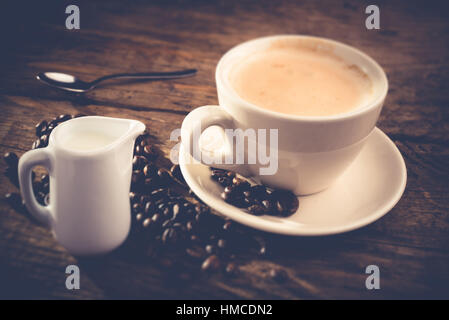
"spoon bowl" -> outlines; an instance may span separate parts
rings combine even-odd
[[[89,90],[94,87],[90,83],[80,80],[74,76],[68,74],[55,72],[41,72],[35,77],[39,80],[50,86],[59,88],[67,91],[80,92],[84,92]]]

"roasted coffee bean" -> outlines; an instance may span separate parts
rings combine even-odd
[[[164,168],[160,168],[157,172],[157,175],[162,182],[167,183],[169,182],[171,177],[169,172],[168,170]]]
[[[235,172],[225,170],[226,174],[226,176],[227,176],[232,179],[237,175],[234,173]]]
[[[161,239],[163,243],[170,244],[175,244],[179,238],[179,230],[180,229],[171,227],[171,228],[166,228],[162,235]]]
[[[132,177],[132,184],[137,185],[138,185],[144,181],[144,178],[141,170],[133,170]]]
[[[251,214],[256,216],[265,215],[267,212],[265,207],[258,203],[257,203],[255,204],[254,204],[249,207],[248,206],[248,210]]]
[[[35,130],[36,136],[39,137],[43,135],[44,134],[46,134],[47,130],[48,124],[46,120],[42,120],[42,121],[37,124],[36,123]]]
[[[138,201],[143,205],[141,206],[145,206],[146,202],[151,201],[151,199],[149,195],[147,194],[142,194],[138,199]]]
[[[42,174],[40,178],[41,182],[44,183],[44,184],[49,183],[49,178],[48,174]]]
[[[180,209],[176,214],[174,211],[173,209],[173,220],[184,223],[189,219],[192,217],[192,211],[185,207],[180,207]],[[175,208],[176,204],[174,207]]]
[[[220,185],[224,187],[231,186],[232,184],[232,179],[230,177],[226,176],[222,176],[218,178],[217,181]]]
[[[219,239],[217,242],[217,244],[218,248],[223,249],[226,247],[226,240],[222,239]]]
[[[168,238],[169,238],[169,233],[171,230],[172,229],[168,228],[164,230],[162,234],[161,239],[163,243],[166,243]]]
[[[186,251],[187,254],[192,257],[198,259],[203,257],[204,256],[204,252],[202,250],[198,250],[196,247],[196,250],[192,248],[187,248]]]
[[[267,213],[269,213],[274,209],[274,205],[273,205],[272,201],[268,200],[263,200],[262,199],[261,204],[265,209]]]
[[[17,168],[18,166],[18,156],[13,152],[8,152],[3,155],[4,159],[8,166],[12,168]]]
[[[142,155],[148,159],[149,160],[153,160],[157,158],[158,154],[157,155],[157,150],[151,145],[145,145],[142,150]]]
[[[40,147],[43,147],[41,148],[48,146],[48,135],[44,134],[40,137]]]
[[[154,202],[150,201],[148,201],[145,203],[144,210],[145,214],[150,215],[155,212],[155,207]]]
[[[247,208],[255,204],[256,204],[257,200],[250,197],[244,197],[243,201],[246,208]]]
[[[136,213],[141,211],[142,209],[142,207],[140,203],[134,203],[132,206],[133,213],[134,212]]]
[[[68,114],[62,114],[58,116],[57,119],[58,123],[61,123],[66,121],[72,119],[72,115]]]
[[[174,222],[174,224],[172,220],[173,225],[172,223],[173,228],[176,228],[184,231],[186,230],[184,226],[180,223],[178,222]]]
[[[232,179],[235,175],[235,173],[234,172],[223,169],[221,169],[212,167],[210,168],[211,172],[211,176],[214,177],[223,176],[227,176],[231,178]]]
[[[168,218],[172,218],[171,211],[169,207],[165,207],[162,211],[163,216]]]
[[[133,203],[137,201],[138,197],[138,195],[134,192],[130,192],[129,195],[130,201]]]
[[[139,145],[137,144],[134,149],[134,155],[142,156],[142,152],[143,148]]]
[[[209,254],[211,254],[215,252],[215,248],[214,246],[209,244],[210,245],[206,245],[205,247],[205,251]]]
[[[145,157],[141,156],[134,156],[132,162],[134,171],[135,170],[141,170],[148,164],[148,160]]]
[[[170,227],[172,225],[172,221],[169,219],[167,220],[166,220],[162,223],[161,227],[164,228]]]
[[[255,185],[257,186],[252,186],[250,189],[245,191],[244,193],[247,198],[257,199],[257,200],[261,201],[269,198],[270,195],[267,188],[265,186],[259,185]]]
[[[233,192],[237,190],[233,187],[235,186],[229,185],[231,186],[227,186],[225,187],[223,192],[229,195],[233,193]]]
[[[203,261],[201,268],[204,271],[211,271],[219,269],[220,265],[220,262],[219,258],[215,255],[211,255]]]
[[[145,228],[149,228],[153,225],[154,221],[152,219],[148,218],[147,218],[143,221],[142,226]]]
[[[173,217],[176,218],[176,217],[179,213],[180,212],[180,208],[179,204],[174,204],[172,210]]]
[[[53,130],[59,123],[57,119],[56,118],[52,120],[49,122],[49,123],[48,127],[51,128],[49,127],[53,128],[50,130]]]
[[[40,148],[40,145],[41,141],[42,140],[38,139],[34,141],[32,145],[31,149],[34,149],[32,150]]]
[[[182,201],[182,207],[183,207],[187,210],[195,211],[195,205],[187,201]]]
[[[277,213],[281,216],[285,217],[289,216],[293,214],[297,211],[299,204],[299,202],[297,196],[292,193],[292,192],[284,190],[274,190],[271,196],[273,200],[276,201],[276,205]]]
[[[142,145],[142,147],[146,145],[147,143],[148,145],[149,134],[148,132],[144,132],[141,136],[140,134],[136,139],[136,141],[135,143],[139,145]]]
[[[137,213],[135,216],[135,220],[138,222],[142,220],[143,218],[143,214],[141,213]]]
[[[185,181],[180,169],[179,165],[176,164],[171,167],[170,171],[173,177],[180,182],[184,184],[185,184]]]
[[[216,181],[218,181],[218,179],[225,176],[225,174],[224,170],[218,169],[210,169],[212,170],[211,173],[211,178]]]
[[[56,126],[52,125],[49,124],[47,128],[46,133],[48,135],[50,135],[55,127]]]
[[[232,222],[230,221],[226,221],[223,225],[223,230],[227,232],[230,232],[232,229]]]
[[[234,188],[239,190],[239,191],[243,192],[250,189],[250,185],[246,180],[236,177],[235,176],[232,180],[232,183]]]
[[[194,223],[192,221],[188,221],[186,224],[186,229],[188,232],[192,232],[194,228]]]
[[[143,169],[143,174],[144,172],[145,177],[149,178],[154,177],[156,176],[158,171],[155,165],[151,163],[145,165]]]
[[[142,147],[142,151],[145,146],[150,144],[150,134],[147,132],[143,133],[145,134],[140,135],[137,143]]]
[[[161,215],[157,213],[155,213],[151,218],[154,223],[160,223],[161,221]]]
[[[233,205],[241,208],[246,207],[244,194],[240,187],[236,187],[233,185],[229,186],[227,186],[222,193],[221,196],[224,201]]]
[[[153,200],[157,200],[168,197],[168,193],[167,189],[161,188],[154,190],[150,193],[150,195]]]
[[[231,185],[224,188],[224,193],[226,193],[230,195],[240,195],[240,193],[243,197],[244,196],[243,192],[239,192],[241,191],[236,187],[237,186]]]

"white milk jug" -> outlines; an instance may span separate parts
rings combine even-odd
[[[20,159],[18,168],[21,193],[29,212],[52,230],[56,240],[72,254],[81,255],[105,253],[114,249],[124,242],[129,232],[131,220],[129,194],[131,181],[133,149],[135,140],[145,129],[145,125],[139,121],[96,116],[89,116],[72,119],[59,125],[50,134],[48,147],[27,152]],[[43,166],[48,170],[50,179],[49,206],[41,206],[35,198],[32,188],[32,169],[36,166]]]

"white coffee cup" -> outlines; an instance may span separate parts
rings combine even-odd
[[[77,255],[84,255],[105,253],[119,246],[126,238],[130,229],[130,208],[129,193],[131,181],[133,151],[135,138],[145,130],[145,125],[139,121],[95,116],[89,116],[69,120],[57,126],[50,135],[48,147],[29,151],[20,158],[18,171],[21,192],[29,212],[40,221],[52,230],[57,241],[71,253]],[[67,137],[78,133],[83,130],[91,130],[107,134],[113,138],[112,142],[100,148],[87,151],[67,147]],[[48,206],[42,206],[36,200],[32,189],[31,174],[34,166],[43,166],[48,170],[50,178],[50,200]]]
[[[382,68],[371,58],[355,48],[329,39],[297,35],[281,35],[255,39],[236,46],[226,53],[219,62],[216,69],[216,78],[219,106],[205,106],[197,108],[188,114],[182,124],[181,135],[183,146],[198,161],[205,159],[192,150],[199,150],[198,139],[193,132],[202,132],[210,126],[217,125],[227,129],[278,129],[278,171],[271,175],[259,175],[259,169],[265,165],[259,162],[252,164],[213,164],[212,166],[235,171],[242,174],[256,176],[262,183],[274,187],[288,189],[299,195],[312,194],[326,189],[339,177],[358,155],[369,135],[374,129],[383,105],[388,89],[388,80]],[[373,84],[373,92],[368,103],[349,112],[328,116],[299,116],[280,113],[261,108],[242,99],[230,85],[229,74],[236,64],[253,53],[260,52],[269,48],[274,42],[284,39],[296,39],[307,42],[311,45],[321,46],[347,63],[355,65],[367,75]]]

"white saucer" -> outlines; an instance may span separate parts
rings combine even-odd
[[[397,147],[380,129],[376,128],[368,139],[363,149],[354,162],[347,170],[331,187],[324,191],[313,195],[299,197],[299,209],[295,214],[287,218],[281,218],[269,216],[254,216],[223,201],[220,196],[222,187],[211,179],[209,167],[194,161],[181,147],[179,157],[181,171],[187,183],[196,195],[208,205],[223,215],[238,222],[257,229],[280,234],[306,236],[327,235],[345,232],[365,226],[377,220],[390,211],[399,200],[403,193],[406,185],[406,169],[404,161]]]

